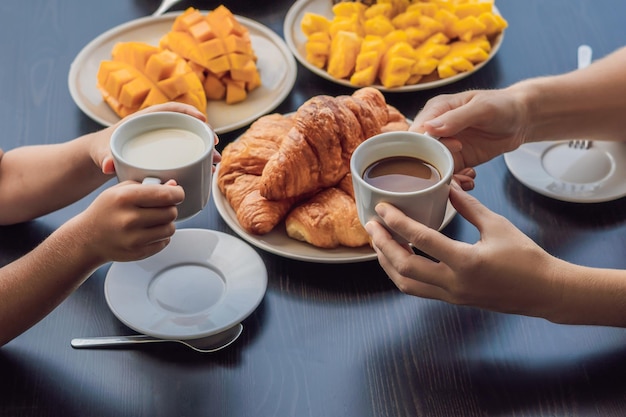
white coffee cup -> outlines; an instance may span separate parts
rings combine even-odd
[[[192,116],[176,112],[155,112],[132,117],[120,124],[113,133],[110,144],[117,176],[119,181],[132,180],[144,183],[163,183],[173,178],[185,190],[185,199],[178,207],[177,221],[188,219],[202,210],[208,202],[211,188],[214,141],[215,134],[207,124]]]
[[[357,209],[360,222],[364,225],[371,220],[375,220],[384,225],[385,224],[375,211],[376,205],[381,202],[387,202],[398,208],[411,218],[433,229],[438,229],[444,220],[454,168],[454,161],[451,153],[440,141],[428,135],[406,131],[381,133],[364,141],[356,148],[351,157],[350,165]],[[366,181],[363,176],[366,169],[378,161],[394,157],[410,157],[419,159],[431,165],[437,170],[440,178],[428,187],[411,191],[392,191],[376,187]],[[407,243],[405,239],[390,231],[394,239],[402,243]]]

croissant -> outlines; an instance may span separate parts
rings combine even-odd
[[[354,149],[365,139],[383,131],[408,129],[406,118],[395,108],[385,103],[384,97],[376,89],[364,88],[349,96],[318,96],[306,102],[294,115],[287,116],[272,114],[261,117],[237,140],[226,145],[222,153],[222,160],[216,175],[219,188],[235,212],[239,223],[246,232],[262,235],[270,231],[284,219],[288,235],[316,246],[326,248],[342,246],[358,247],[369,243],[369,237],[359,222],[354,201],[354,195],[349,167],[349,160]],[[282,180],[272,176],[268,181],[286,184],[286,180],[300,190],[288,197],[271,199],[262,194],[264,175],[272,175],[265,169],[271,160],[275,164],[281,163],[280,157],[297,164],[285,168],[282,173],[289,177]],[[312,166],[317,180],[313,187],[307,183],[313,176],[301,175],[299,170],[309,171]],[[290,153],[301,153],[301,159],[298,163]],[[294,168],[298,170],[297,175],[291,175]],[[331,135],[334,142],[325,139]],[[291,146],[295,147],[288,152],[284,151]]]
[[[218,176],[218,184],[221,191],[225,194],[225,188],[235,180],[240,174],[251,174],[260,176],[269,158],[277,152],[284,137],[294,124],[291,117],[276,113],[263,116],[255,121],[237,140],[226,145],[222,152],[222,159]]]
[[[285,220],[287,234],[294,239],[307,242],[317,247],[326,248],[335,248],[339,246],[358,247],[369,244],[369,236],[360,223],[358,218],[354,199],[348,194],[337,187],[332,187],[323,190],[302,204],[292,209]]]
[[[260,194],[270,200],[278,200],[292,198],[333,186],[339,182],[349,171],[349,160],[354,149],[368,137],[382,132],[382,128],[388,123],[389,109],[381,92],[371,87],[366,87],[356,91],[350,96],[331,97],[322,95],[314,97],[303,104],[293,116],[294,124],[282,142],[279,149],[267,162],[261,175]]]
[[[293,198],[270,201],[259,194],[260,175],[269,157],[276,153],[283,138],[293,125],[292,118],[278,114],[271,114],[262,117],[255,121],[245,133],[237,140],[225,146],[217,175],[217,185],[233,209],[241,227],[250,233],[261,235],[269,232],[282,220],[297,199]]]

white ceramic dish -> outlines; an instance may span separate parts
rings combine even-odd
[[[314,73],[328,80],[347,87],[358,88],[345,79],[338,79],[332,76],[325,71],[310,64],[306,59],[305,44],[306,46],[306,37],[301,29],[301,24],[303,16],[308,12],[315,13],[329,18],[333,18],[332,5],[332,0],[298,0],[292,5],[287,14],[284,23],[284,36],[287,44],[298,61],[305,67]],[[417,84],[393,88],[387,88],[380,84],[372,85],[381,91],[390,92],[407,92],[431,89],[453,83],[465,78],[484,67],[497,53],[503,41],[504,36],[504,32],[497,36],[494,42],[488,59],[476,65],[473,71],[461,73],[451,77],[443,79],[436,78],[431,80],[429,75],[428,80]],[[494,5],[493,12],[500,13]]]
[[[504,155],[505,163],[514,177],[529,188],[541,194],[561,201],[581,203],[596,203],[614,200],[626,196],[626,144],[620,143],[594,141],[592,147],[586,150],[569,148],[566,141],[542,142],[525,144],[518,149]]]
[[[207,107],[207,119],[218,135],[245,126],[264,114],[268,113],[280,104],[290,92],[295,82],[297,74],[296,61],[283,40],[270,29],[252,20],[236,15],[237,20],[249,29],[252,45],[258,57],[257,65],[261,76],[262,85],[251,92],[245,101],[229,106],[223,101],[209,101]],[[91,118],[105,126],[109,126],[119,121],[119,117],[107,106],[96,86],[97,73],[101,61],[110,59],[113,46],[116,42],[138,41],[145,42],[156,46],[161,38],[171,27],[174,20],[181,12],[174,12],[156,17],[149,16],[128,22],[111,29],[94,39],[84,47],[72,62],[68,77],[68,83],[71,96],[79,108]]]
[[[104,289],[106,300],[113,314],[123,323],[139,333],[166,339],[198,339],[218,334],[238,324],[252,313],[263,299],[267,286],[267,270],[259,254],[245,242],[233,236],[220,232],[203,229],[180,229],[175,232],[169,245],[162,251],[144,260],[133,262],[113,263],[106,276]]]
[[[283,221],[270,232],[261,236],[249,233],[240,226],[234,211],[225,197],[221,192],[217,184],[218,170],[213,177],[212,198],[222,218],[235,233],[251,244],[270,253],[296,260],[318,263],[351,263],[375,260],[376,256],[375,251],[368,246],[357,248],[341,247],[333,249],[323,249],[291,238],[287,235],[285,226]],[[448,225],[457,212],[448,201],[445,217],[441,229]],[[219,163],[217,169],[219,170]]]

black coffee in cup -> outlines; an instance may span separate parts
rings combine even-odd
[[[428,188],[440,181],[441,176],[438,170],[431,164],[421,159],[408,156],[394,156],[381,159],[369,165],[364,171],[362,176],[365,182],[377,188],[388,191],[395,192],[414,192]]]

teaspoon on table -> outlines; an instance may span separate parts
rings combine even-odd
[[[170,339],[162,339],[144,335],[121,336],[78,338],[71,339],[71,346],[78,349],[87,348],[112,347],[116,346],[140,344],[169,342],[180,343],[198,352],[205,353],[209,353],[216,352],[232,344],[241,334],[244,326],[240,323],[235,326],[221,333],[203,338],[186,340]]]

